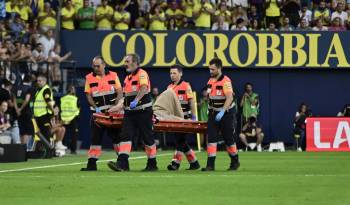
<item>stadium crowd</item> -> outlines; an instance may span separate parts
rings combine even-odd
[[[226,30],[260,30],[275,31],[279,30],[283,31],[302,30],[327,30],[338,31],[345,30],[349,27],[348,23],[350,11],[347,2],[340,0],[329,1],[309,0],[269,0],[265,1],[261,0],[230,0],[226,1],[204,0],[171,0],[165,1],[149,0],[130,0],[112,1],[102,0],[101,4],[95,1],[90,3],[88,0],[84,0],[83,7],[76,10],[79,6],[68,0],[62,10],[62,27],[66,29],[88,29],[109,30],[176,30],[183,29]]]
[[[15,37],[23,36],[29,41],[31,34],[38,34],[39,30],[54,29],[60,21],[61,27],[68,30],[78,29],[117,30],[173,30],[186,29],[227,30],[276,31],[309,30],[322,31],[327,30],[340,31],[349,29],[350,1],[339,0],[226,0],[132,0],[65,0],[60,8],[59,0],[11,0],[6,3],[6,18],[0,22],[0,28],[2,37],[9,33]]]

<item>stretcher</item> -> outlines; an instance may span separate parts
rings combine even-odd
[[[200,121],[180,120],[159,120],[155,119],[154,121],[153,119],[154,125],[154,131],[159,132],[170,132],[191,133],[206,133],[207,131],[207,122]],[[123,114],[108,114],[94,113],[93,116],[95,122],[100,125],[108,127],[117,128],[122,128]]]

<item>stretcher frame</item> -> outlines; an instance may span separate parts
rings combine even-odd
[[[203,134],[207,132],[207,122],[201,121],[179,120],[160,120],[153,124],[154,131],[159,132],[169,132],[188,133],[192,133],[196,134],[199,133],[203,133]],[[120,128],[122,127],[123,119],[123,115],[109,115],[97,113],[94,113],[93,116],[94,121],[98,124],[104,126],[114,128]]]

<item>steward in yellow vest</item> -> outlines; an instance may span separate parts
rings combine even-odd
[[[71,152],[71,154],[76,154],[77,145],[78,129],[78,118],[80,113],[79,104],[79,100],[77,96],[76,97],[75,87],[71,85],[67,88],[68,92],[67,95],[63,96],[60,100],[61,114],[60,112],[61,119],[63,122],[66,129],[66,135],[64,138],[64,144],[67,145]]]
[[[42,75],[37,76],[37,81],[38,89],[34,97],[33,110],[35,120],[40,132],[45,138],[48,142],[52,141],[53,135],[52,137],[51,128],[51,119],[53,116],[53,109],[54,105],[53,94],[51,88],[47,84],[47,80],[46,76]],[[47,157],[51,157],[49,154]]]

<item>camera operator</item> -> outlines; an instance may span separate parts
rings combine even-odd
[[[263,151],[262,150],[261,144],[263,140],[264,136],[264,134],[262,131],[261,127],[257,125],[257,120],[255,116],[254,115],[250,117],[249,117],[247,122],[243,127],[241,132],[239,136],[242,142],[247,148],[247,150],[256,150],[259,152]],[[256,146],[251,146],[250,147],[249,142],[256,142]]]

